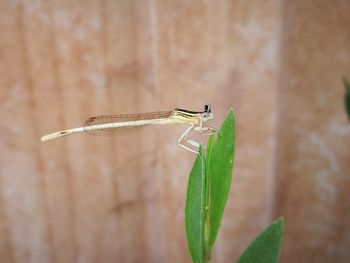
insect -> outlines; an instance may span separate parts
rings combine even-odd
[[[86,120],[86,121],[82,127],[74,128],[56,132],[46,135],[41,138],[41,141],[49,141],[61,137],[77,133],[84,132],[91,134],[104,136],[115,135],[124,135],[138,130],[144,127],[152,125],[186,124],[190,125],[189,126],[180,137],[177,142],[182,147],[192,152],[197,153],[197,150],[200,144],[198,142],[188,139],[188,137],[191,131],[195,131],[201,133],[210,133],[216,129],[208,126],[203,126],[204,123],[214,118],[210,105],[205,105],[204,110],[199,112],[176,108],[176,109],[168,111],[152,112],[136,114],[106,115],[92,117]],[[196,148],[197,149],[191,149],[190,145]]]

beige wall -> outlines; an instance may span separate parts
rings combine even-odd
[[[213,255],[213,262],[233,262],[249,242],[276,217],[284,216],[286,221],[285,241],[281,262],[348,262],[350,258],[349,204],[350,170],[350,126],[343,111],[341,77],[350,75],[350,1],[247,1],[243,0],[199,1],[107,1],[0,1],[0,262],[190,262],[186,244],[183,219],[187,177],[195,156],[177,146],[176,141],[185,127],[156,127],[122,137],[103,138],[82,134],[44,144],[39,142],[40,135],[64,128],[78,126],[91,115],[164,110],[181,107],[200,111],[205,103],[212,103],[215,114],[214,125],[219,125],[230,107],[235,109],[238,126],[236,157],[232,190]]]

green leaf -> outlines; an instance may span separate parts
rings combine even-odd
[[[259,235],[246,249],[242,254],[236,263],[249,263],[253,262],[266,263],[272,263],[277,262],[278,258],[281,248],[283,238],[283,234],[284,222],[283,218],[280,218],[274,222]]]
[[[185,213],[185,217],[186,233],[188,245],[193,262],[199,263],[204,262],[204,241],[205,201],[205,163],[203,147],[200,146],[198,155],[195,161],[189,177],[187,192]]]
[[[209,248],[214,245],[219,228],[220,227],[231,184],[234,155],[235,141],[235,119],[233,110],[230,110],[221,126],[214,145],[211,152],[210,158],[208,162],[210,178],[210,206],[209,211],[210,223]]]
[[[205,262],[209,262],[210,258],[212,245],[214,244],[217,233],[220,226],[231,183],[235,132],[235,127],[233,111],[231,110],[228,114],[218,134],[216,139],[214,133],[209,137],[205,156],[202,145],[200,148],[189,177],[186,202],[185,215],[186,233],[188,245],[193,262],[200,263]]]
[[[350,85],[347,79],[343,79],[343,83],[345,88],[344,103],[346,112],[349,120],[350,122]]]
[[[204,236],[204,245],[205,243],[204,252],[204,258],[205,262],[209,262],[211,255],[211,247],[209,243],[210,237],[211,222],[210,219],[210,185],[211,181],[210,174],[209,169],[210,171],[210,161],[213,147],[215,143],[215,133],[213,132],[210,136],[208,140],[205,159],[206,169],[205,168],[206,173],[205,178],[205,215]]]
[[[212,132],[209,137],[206,149],[206,165],[208,168],[209,164],[209,163],[213,147],[215,143],[215,134],[216,133]]]

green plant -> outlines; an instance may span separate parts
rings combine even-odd
[[[185,214],[186,231],[189,248],[192,258],[194,262],[209,262],[212,247],[215,241],[227,199],[231,182],[234,153],[235,133],[235,123],[232,109],[228,114],[218,133],[217,138],[212,134],[209,139],[205,154],[202,146],[201,146],[189,177]]]
[[[349,121],[350,121],[350,85],[347,79],[343,79],[344,88],[345,88],[344,102],[345,108]]]
[[[256,238],[246,249],[241,255],[236,263],[250,263],[254,262],[265,263],[272,263],[277,262],[278,258],[281,248],[283,238],[283,234],[284,222],[283,218],[279,218],[269,226],[259,235]]]
[[[217,135],[212,134],[209,138],[206,150],[201,146],[189,176],[186,202],[185,215],[186,235],[190,253],[193,261],[197,263],[210,262],[211,251],[216,239],[223,215],[229,192],[231,183],[235,144],[235,120],[233,110],[230,110],[225,119]],[[253,242],[239,259],[239,263],[246,262],[276,262],[282,240],[283,224],[283,220],[278,220],[266,230]],[[272,261],[245,261],[261,256]]]

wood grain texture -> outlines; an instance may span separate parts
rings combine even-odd
[[[349,243],[350,219],[349,215],[350,159],[349,146],[350,126],[346,118],[343,102],[343,89],[341,81],[343,76],[349,76],[350,68],[350,31],[346,25],[350,23],[349,1],[340,1],[335,5],[326,1],[318,1],[314,4],[298,1],[286,1],[283,10],[285,20],[283,33],[281,81],[279,131],[279,141],[276,168],[277,187],[275,213],[286,217],[286,240],[281,260],[291,262],[347,262],[350,258]]]
[[[136,134],[107,138],[81,134],[42,144],[39,139],[43,134],[81,125],[89,116],[167,110],[178,107],[201,111],[204,104],[211,103],[215,114],[214,126],[219,126],[230,107],[235,109],[237,120],[237,148],[232,189],[213,255],[213,262],[234,262],[247,244],[276,217],[284,215],[286,222],[285,244],[282,256],[282,262],[349,262],[349,217],[349,147],[350,127],[343,109],[341,79],[350,73],[350,35],[348,31],[350,3],[346,0],[333,3],[321,0],[315,2],[270,0],[266,1],[225,0],[215,1],[98,0],[78,1],[12,1],[0,0],[0,262],[190,262],[185,237],[184,215],[186,184],[194,155],[181,149],[175,142],[186,127],[148,127]],[[204,143],[206,138],[193,136]]]

